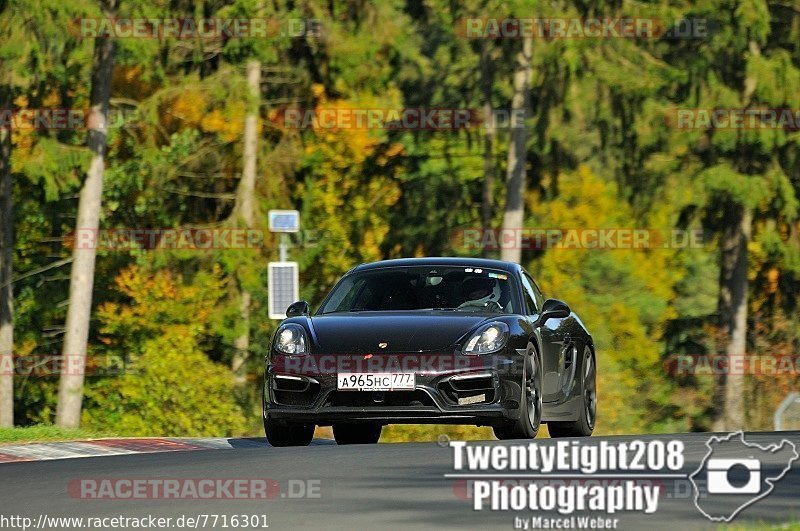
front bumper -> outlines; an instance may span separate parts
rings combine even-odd
[[[519,417],[520,379],[514,372],[515,365],[511,356],[503,354],[494,354],[471,358],[465,367],[415,371],[416,382],[414,390],[381,391],[341,391],[337,389],[337,371],[286,371],[287,363],[269,364],[264,386],[264,417],[322,425],[352,421],[369,421],[385,423],[418,423],[491,425]]]

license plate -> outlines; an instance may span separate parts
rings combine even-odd
[[[415,373],[339,373],[337,379],[337,386],[338,390],[357,390],[380,391],[407,390],[415,390]]]

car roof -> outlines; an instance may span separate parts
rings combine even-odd
[[[512,272],[519,271],[520,265],[513,262],[481,258],[449,257],[425,257],[423,258],[410,258],[394,259],[362,264],[352,269],[351,272],[362,271],[391,267],[437,266],[474,267],[496,269]]]

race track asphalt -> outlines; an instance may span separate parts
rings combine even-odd
[[[444,477],[453,471],[453,449],[436,443],[414,443],[342,446],[326,440],[315,440],[310,447],[274,448],[255,439],[231,440],[231,450],[205,450],[0,464],[0,525],[3,517],[28,516],[37,524],[42,513],[50,517],[86,517],[143,516],[172,517],[207,515],[264,515],[261,521],[273,529],[512,529],[515,516],[532,516],[529,511],[474,511],[463,481]],[[172,478],[197,480],[204,478],[267,478],[276,482],[281,491],[269,499],[82,499],[76,486],[87,477],[96,480],[119,478]],[[690,495],[672,480],[663,480],[666,491],[653,515],[639,512],[617,513],[618,529],[714,529],[718,528],[697,510]],[[736,525],[800,523],[800,459],[769,495],[741,512],[732,524]],[[672,435],[594,438],[590,441],[670,440],[679,439],[685,442],[685,474],[693,473],[707,453],[708,434]],[[800,432],[746,433],[746,441],[763,445],[789,439],[800,449]],[[301,485],[319,486],[319,496],[294,498]],[[508,445],[517,443],[493,441],[487,444]],[[554,440],[536,439],[540,444],[552,444]],[[209,520],[198,528],[213,529]],[[224,529],[218,517],[216,529]],[[558,516],[542,513],[538,516]]]

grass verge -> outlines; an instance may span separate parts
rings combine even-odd
[[[40,442],[51,441],[59,441],[80,440],[93,438],[108,437],[115,436],[112,434],[95,432],[95,431],[83,429],[69,429],[51,425],[34,425],[33,426],[6,428],[0,428],[0,444]]]

